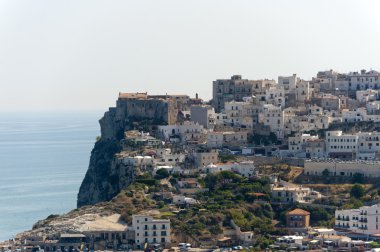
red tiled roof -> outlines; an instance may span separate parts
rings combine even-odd
[[[310,212],[300,209],[295,209],[287,213],[287,215],[310,215]]]

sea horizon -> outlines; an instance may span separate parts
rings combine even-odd
[[[62,214],[76,208],[77,195],[81,183],[87,170],[91,151],[96,139],[100,134],[99,120],[104,112],[83,110],[79,111],[41,111],[32,112],[0,111],[0,237],[0,241],[10,239],[19,232],[29,230],[37,221],[45,218],[51,214]]]

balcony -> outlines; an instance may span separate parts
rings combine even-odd
[[[359,222],[367,223],[368,222],[367,218],[363,219],[360,219]]]

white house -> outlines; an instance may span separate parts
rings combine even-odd
[[[290,183],[284,181],[280,181],[279,184],[277,184],[273,185],[272,190],[272,196],[273,198],[277,198],[282,202],[288,203],[299,202],[311,202],[322,197],[322,195],[318,192],[311,189],[307,187],[303,187],[302,185],[298,185]]]
[[[326,150],[327,154],[331,157],[342,157],[346,158],[351,159],[354,157],[357,150],[357,146],[358,136],[355,134],[345,134],[344,135],[342,131],[330,131],[326,132]]]
[[[246,162],[232,163],[233,162],[227,163],[222,163],[210,164],[205,167],[201,168],[202,171],[206,173],[215,173],[223,171],[232,171],[237,173],[243,176],[248,178],[253,176],[257,174],[256,173],[255,167],[252,161],[244,161]]]
[[[173,195],[173,199],[172,200],[173,204],[180,205],[195,205],[199,203],[198,201],[193,198],[184,196],[185,195]]]
[[[280,107],[275,106],[271,104],[265,104],[264,106],[263,104],[263,109],[262,113],[259,114],[259,122],[264,124],[265,125],[270,127],[271,131],[275,133],[278,138],[282,139],[284,136],[284,113]]]
[[[170,227],[170,219],[153,219],[153,217],[146,215],[132,215],[132,227],[135,233],[135,244],[138,249],[143,249],[145,243],[150,244],[156,244],[158,243],[164,245],[169,244],[171,240],[170,239],[171,228]]]
[[[288,142],[289,152],[293,154],[301,153],[305,154],[306,146],[306,142],[312,140],[317,140],[318,138],[318,136],[313,136],[309,134],[296,133],[294,137],[290,137],[288,138]]]
[[[183,121],[185,122],[171,125],[162,125],[158,126],[158,133],[162,140],[166,141],[175,142],[180,142],[184,144],[197,143],[202,140],[202,136],[204,135],[204,130],[203,126],[197,123],[190,121]]]
[[[335,213],[335,224],[336,228],[345,229],[355,233],[366,234],[380,234],[380,226],[379,222],[380,218],[380,204],[369,206],[363,206],[358,209],[336,210]]]

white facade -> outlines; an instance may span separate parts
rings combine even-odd
[[[284,87],[284,89],[287,93],[291,90],[294,90],[296,88],[296,84],[299,80],[299,79],[296,74],[291,75],[293,76],[279,76],[278,79],[278,84],[283,87]]]
[[[170,224],[170,219],[153,219],[153,217],[146,215],[132,215],[132,227],[135,232],[135,243],[138,248],[142,249],[145,243],[150,244],[155,244],[159,243],[165,245],[170,243],[170,235],[171,231]]]
[[[356,122],[365,121],[367,116],[367,112],[365,108],[358,108],[354,110],[348,110],[346,109],[342,110],[342,122]]]
[[[374,90],[368,89],[370,90],[356,91],[356,98],[359,102],[364,103],[378,100],[380,97],[379,90]]]
[[[126,156],[128,157],[124,157],[122,161],[124,165],[131,166],[153,166],[154,164],[154,159],[150,156],[136,156],[130,157],[132,156]]]
[[[162,140],[167,141],[172,141],[172,139],[179,139],[180,142],[184,144],[189,143],[196,143],[200,141],[201,141],[204,130],[203,126],[197,123],[190,121],[186,121],[184,122],[179,124],[169,125],[162,125],[158,126],[158,132]]]
[[[274,186],[272,189],[272,196],[273,198],[277,198],[282,202],[290,203],[297,202],[312,202],[313,200],[321,198],[323,196],[318,192],[314,191],[307,187],[299,186],[294,184],[288,183],[284,181],[280,181],[280,185],[278,186]]]
[[[330,131],[326,132],[326,151],[328,154],[333,153],[356,153],[357,147],[357,143],[358,139],[357,135],[353,134],[345,134],[344,135],[342,131]]]
[[[278,107],[285,108],[285,92],[284,87],[280,86],[275,86],[277,87],[272,87],[266,90],[265,95],[265,100],[266,104],[271,104]]]
[[[358,72],[353,72],[348,74],[349,81],[352,87],[356,89],[356,90],[377,89],[380,87],[379,82],[379,73],[375,71],[370,70],[372,71],[367,72],[363,69],[360,73]]]
[[[184,196],[185,195],[174,195],[172,200],[174,204],[181,205],[193,205],[198,204],[198,201],[193,198]]]
[[[373,102],[368,102],[366,103],[366,107],[368,114],[373,114],[379,111],[380,111],[380,101],[371,101]]]
[[[376,158],[380,152],[380,132],[364,132],[362,133],[358,133],[358,145],[357,149],[358,155],[358,159],[371,160],[376,159]],[[360,155],[363,155],[363,158],[360,158]],[[367,154],[367,159],[366,156],[366,155],[363,154]],[[372,157],[374,158],[369,158]]]
[[[155,162],[156,164],[175,165],[181,163],[185,161],[186,155],[182,153],[173,153],[172,154],[171,149],[157,149],[156,152],[157,158],[156,156]]]
[[[293,137],[289,137],[288,140],[289,152],[294,154],[300,152],[301,152],[305,153],[306,147],[306,142],[310,140],[317,140],[318,138],[318,136],[312,136],[309,134],[304,134],[298,133]]]
[[[337,210],[335,212],[335,226],[338,228],[346,229],[351,231],[355,233],[366,234],[380,234],[380,223],[379,225],[380,217],[380,206],[378,203],[377,205],[360,207],[359,209]]]
[[[265,124],[263,125],[269,126],[272,132],[276,134],[278,138],[282,139],[284,136],[284,113],[281,108],[282,107],[277,107],[271,104],[265,104],[267,105],[263,105],[263,112],[259,114],[259,122]]]
[[[207,147],[212,148],[220,148],[224,146],[245,146],[247,143],[247,131],[216,131],[214,132],[207,132]]]
[[[326,170],[330,175],[343,176],[352,176],[356,173],[360,173],[367,177],[380,177],[380,162],[376,161],[351,161],[329,160],[325,160],[321,159],[321,160],[316,159],[314,160],[305,160],[304,167],[304,174],[309,175],[320,176],[324,176]]]
[[[217,173],[223,171],[232,171],[237,173],[243,176],[249,178],[255,175],[256,175],[255,167],[252,161],[245,161],[247,162],[233,163],[222,163],[210,164],[205,167],[204,166],[201,170],[206,173]]]
[[[236,102],[237,101],[232,101],[230,102],[226,102],[224,107],[225,107],[224,111],[226,115],[227,119],[225,122],[226,122],[230,125],[237,126],[244,126],[247,128],[252,128],[253,124],[253,120],[252,116],[253,112],[253,106],[252,102],[248,101]]]
[[[195,165],[197,167],[203,167],[209,165],[209,164],[218,162],[218,152],[215,150],[207,150],[205,151],[201,151],[195,152],[192,154],[194,159]]]
[[[309,100],[311,95],[311,91],[310,87],[309,82],[301,80],[296,85],[296,91],[295,89],[296,95],[296,100],[299,102],[303,102]]]
[[[309,158],[315,159],[316,158],[326,158],[327,156],[326,154],[325,141],[320,139],[317,139],[313,140],[307,140],[306,143],[306,157]]]

